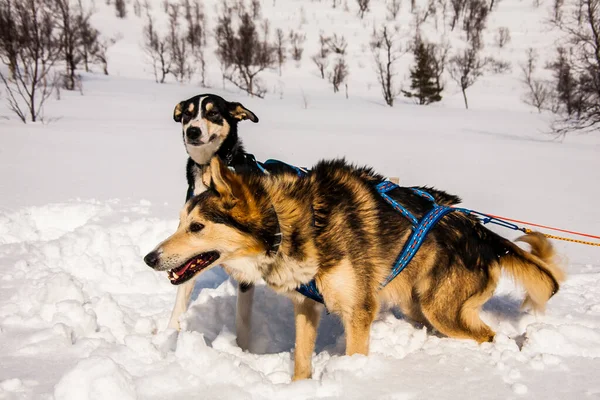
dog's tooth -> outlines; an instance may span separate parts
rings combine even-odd
[[[174,276],[174,279],[177,278],[181,277],[175,272],[172,272]]]

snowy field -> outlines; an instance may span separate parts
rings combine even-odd
[[[600,136],[574,134],[560,141],[547,134],[549,118],[523,104],[517,65],[530,45],[542,49],[555,39],[541,24],[547,10],[518,0],[503,0],[489,18],[492,27],[510,25],[513,40],[502,56],[514,63],[514,73],[485,77],[469,91],[471,110],[464,111],[460,91],[449,82],[442,103],[424,108],[400,98],[393,109],[383,104],[367,50],[361,49],[380,4],[361,23],[354,11],[332,10],[326,3],[277,0],[262,7],[276,25],[294,24],[304,8],[308,55],[299,67],[290,62],[281,78],[270,71],[264,79],[283,93],[269,93],[264,101],[221,86],[216,64],[208,78],[216,86],[205,90],[195,85],[155,84],[144,66],[139,45],[142,22],[131,15],[127,21],[117,20],[101,1],[95,18],[100,30],[124,36],[111,50],[111,76],[83,74],[84,95],[63,92],[61,101],[51,99],[44,112],[49,123],[21,124],[0,101],[0,399],[106,400],[111,399],[466,399],[600,399],[600,248],[554,241],[569,277],[558,294],[549,301],[545,316],[518,310],[523,293],[505,278],[484,308],[482,318],[498,333],[494,342],[483,344],[441,337],[409,322],[396,310],[384,310],[372,327],[370,356],[345,357],[343,330],[336,316],[323,315],[314,360],[313,380],[291,383],[294,335],[292,304],[262,285],[256,291],[250,352],[242,352],[235,343],[235,283],[220,269],[211,270],[198,280],[180,333],[165,330],[176,292],[164,273],[153,272],[141,258],[175,229],[186,190],[184,171],[186,156],[179,127],[170,118],[176,102],[208,90],[244,104],[260,118],[259,124],[243,123],[238,127],[247,149],[261,160],[276,158],[307,167],[320,159],[341,156],[360,164],[370,164],[387,176],[398,176],[404,185],[432,185],[461,196],[467,208],[598,235],[600,231]],[[328,84],[319,78],[310,60],[321,27],[358,37],[350,53],[350,98],[332,94]],[[516,237],[512,231],[497,230],[509,238]]]

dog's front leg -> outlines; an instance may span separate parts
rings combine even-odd
[[[371,304],[358,307],[353,311],[343,315],[342,316],[346,337],[346,355],[360,354],[364,355],[368,355],[369,350],[370,334],[371,325],[374,320],[377,313],[378,307],[376,303],[372,302]]]
[[[312,373],[312,355],[315,345],[316,338],[322,307],[320,304],[307,298],[294,305],[295,315],[296,338],[295,345],[295,360],[293,381],[310,378]]]
[[[188,281],[182,284],[177,287],[177,293],[174,307],[171,316],[170,320],[167,327],[172,329],[181,330],[179,319],[183,313],[187,310],[190,299],[195,283],[196,277],[193,277]]]
[[[253,299],[255,287],[253,284],[246,284],[240,283],[238,286],[237,296],[236,319],[236,324],[237,344],[243,351],[248,350],[250,338],[251,322]]]

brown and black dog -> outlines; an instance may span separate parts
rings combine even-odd
[[[295,380],[311,377],[311,361],[322,305],[299,294],[296,289],[314,279],[328,310],[340,316],[346,332],[346,354],[368,354],[370,327],[382,303],[397,304],[408,317],[432,326],[447,336],[484,342],[493,340],[495,333],[479,317],[480,308],[493,294],[503,269],[523,285],[527,293],[525,304],[542,311],[546,303],[558,290],[565,274],[553,261],[554,251],[546,238],[537,232],[519,238],[531,246],[530,253],[483,226],[477,218],[456,211],[445,216],[431,229],[419,251],[401,274],[384,287],[380,288],[411,232],[412,224],[382,198],[374,187],[385,179],[368,168],[355,167],[341,160],[319,162],[303,179],[293,172],[264,175],[232,173],[219,159],[211,160],[211,188],[188,202],[180,214],[180,224],[176,232],[145,257],[146,263],[154,269],[168,271],[171,276],[194,276],[219,263],[239,282],[253,283],[263,280],[276,291],[291,298],[295,307],[296,322]],[[415,194],[410,188],[399,187],[387,193],[419,219],[432,208],[431,201]],[[456,204],[461,199],[428,187],[428,192],[442,204]]]

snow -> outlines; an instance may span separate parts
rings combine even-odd
[[[103,33],[123,37],[109,52],[111,77],[83,73],[84,94],[63,92],[61,101],[53,99],[46,106],[47,123],[21,125],[5,108],[5,97],[0,98],[0,385],[0,399],[272,399],[343,398],[347,399],[492,398],[598,398],[600,394],[600,248],[554,241],[569,276],[558,294],[550,300],[545,316],[518,310],[523,292],[504,278],[481,316],[498,333],[493,343],[482,344],[446,338],[406,321],[397,310],[384,310],[372,327],[370,356],[345,356],[343,330],[337,317],[323,315],[313,361],[313,380],[291,383],[294,331],[292,304],[262,285],[256,289],[250,352],[243,352],[235,343],[235,283],[219,268],[205,273],[198,281],[180,333],[165,329],[176,292],[165,276],[146,267],[141,257],[176,229],[178,213],[185,195],[185,154],[178,126],[171,121],[172,108],[182,99],[208,91],[239,101],[259,116],[260,124],[242,123],[239,128],[247,149],[260,159],[275,158],[308,167],[319,159],[342,156],[361,164],[367,164],[407,185],[433,185],[461,196],[467,208],[594,234],[600,233],[600,157],[600,138],[596,135],[570,135],[560,142],[546,133],[550,117],[523,105],[518,65],[527,47],[534,46],[547,59],[556,36],[541,25],[551,4],[536,8],[524,1],[502,0],[490,17],[485,50],[513,63],[512,73],[485,77],[467,92],[473,109],[463,110],[461,94],[449,79],[442,103],[422,108],[400,98],[394,108],[383,107],[372,66],[367,43],[374,22],[383,21],[384,3],[376,2],[363,22],[355,16],[355,3],[332,10],[328,2],[264,1],[263,10],[275,26],[299,28],[307,34],[304,61],[285,64],[283,77],[268,71],[264,77],[270,92],[265,100],[249,98],[229,87],[221,89],[217,62],[209,62],[209,82],[218,87],[153,83],[139,46],[143,21],[131,13],[126,21],[117,20],[112,9],[99,1],[94,20]],[[332,94],[328,84],[317,77],[310,60],[320,31],[344,33],[349,40],[350,99]],[[513,41],[503,50],[492,47],[493,36],[498,26],[509,26]],[[424,29],[428,36],[461,42],[458,32],[435,31],[431,20]],[[408,33],[411,19],[405,3],[398,23]],[[405,71],[411,59],[407,55],[398,69]],[[211,15],[215,2],[208,1],[204,10]],[[517,236],[511,231],[497,230],[510,238]],[[156,0],[152,13],[161,12]]]

